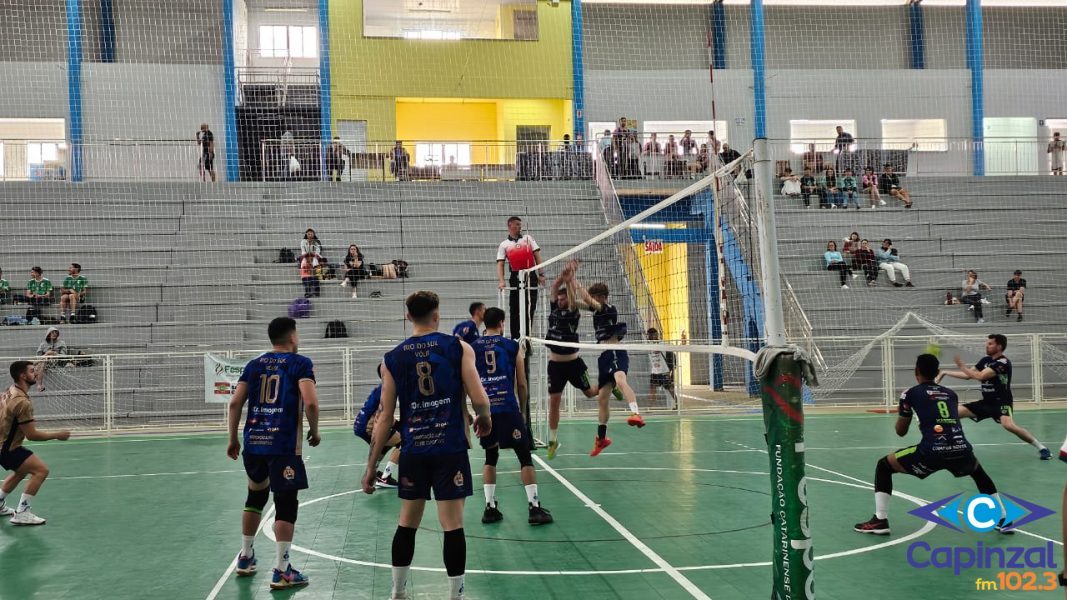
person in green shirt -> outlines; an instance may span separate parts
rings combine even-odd
[[[27,311],[27,320],[31,320],[35,317],[40,317],[40,312],[39,307],[51,304],[53,299],[52,295],[53,291],[53,286],[49,279],[43,277],[43,272],[42,268],[38,266],[31,267],[31,279],[27,282],[25,298],[30,307]]]
[[[2,277],[2,269],[0,269],[0,304],[7,304],[11,302],[11,292],[10,285],[8,281]]]
[[[88,279],[81,274],[81,265],[77,263],[71,263],[68,268],[68,273],[63,282],[60,292],[60,298],[59,317],[61,322],[71,322],[75,316],[78,303],[83,300],[88,290]]]

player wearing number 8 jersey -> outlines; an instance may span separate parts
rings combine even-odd
[[[463,509],[465,498],[472,495],[472,488],[465,420],[465,398],[469,395],[476,413],[475,432],[481,438],[491,431],[488,399],[478,376],[471,347],[458,338],[439,332],[439,298],[434,292],[418,291],[406,298],[407,318],[413,323],[413,335],[385,355],[382,375],[381,414],[391,415],[399,402],[401,443],[398,494],[402,501],[398,526],[392,542],[393,585],[391,599],[408,599],[407,578],[415,548],[415,538],[427,501],[434,495],[444,538],[444,559],[450,587],[450,600],[462,599],[467,548],[463,528]],[[362,484],[365,493],[374,493],[375,466],[392,424],[388,419],[379,419],[372,436],[371,450]]]
[[[919,444],[899,450],[880,459],[876,465],[875,478],[875,514],[870,520],[855,525],[854,530],[861,533],[880,535],[889,535],[888,506],[892,490],[892,474],[903,473],[922,479],[938,471],[947,470],[956,477],[971,476],[980,493],[994,496],[1000,508],[1000,519],[996,527],[999,532],[1011,534],[1011,523],[1005,523],[1006,510],[993,482],[977,460],[960,424],[958,398],[953,390],[935,383],[939,368],[939,360],[931,354],[922,354],[917,359],[915,369],[917,385],[905,391],[900,399],[895,430],[899,437],[907,435],[913,417],[917,417],[922,437]]]

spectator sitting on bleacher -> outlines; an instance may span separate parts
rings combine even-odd
[[[968,270],[965,279],[962,283],[962,293],[959,299],[960,303],[969,305],[969,310],[973,311],[977,323],[984,323],[982,305],[990,302],[983,298],[980,293],[981,289],[992,290],[990,286],[978,279],[978,275],[976,271],[972,270]]]
[[[812,168],[805,166],[802,177],[800,178],[801,194],[806,208],[810,206],[810,198],[812,193],[818,193],[816,185],[817,183],[815,178],[812,174]]]
[[[1011,279],[1007,282],[1005,299],[1007,303],[1005,317],[1009,317],[1013,309],[1017,312],[1017,321],[1023,321],[1023,304],[1026,286],[1026,281],[1022,276],[1022,270],[1016,270]]]
[[[842,194],[836,172],[832,167],[825,170],[823,176],[823,196],[824,202],[828,208],[845,208],[843,192]]]
[[[901,187],[899,177],[894,173],[892,165],[886,162],[883,173],[879,177],[879,191],[892,197],[899,199],[905,203],[905,208],[911,208],[912,204],[909,191],[905,188]]]
[[[68,274],[63,281],[60,293],[59,316],[60,322],[71,322],[76,315],[78,304],[83,300],[89,289],[89,283],[87,278],[81,274],[81,265],[77,263],[71,263],[68,268]]]
[[[0,304],[7,304],[12,302],[10,285],[7,279],[2,278],[2,269],[0,269]]]
[[[826,251],[824,254],[824,258],[827,270],[838,271],[840,276],[840,281],[842,289],[848,289],[847,278],[850,274],[854,279],[856,276],[845,261],[841,253],[837,249],[836,241],[831,240],[827,244]]]
[[[844,239],[844,244],[842,252],[846,255],[849,255],[859,248],[861,240],[860,235],[854,230],[848,237]]]
[[[740,158],[741,154],[736,150],[731,148],[727,142],[722,145],[722,151],[720,154],[720,158],[725,166],[726,165]]]
[[[310,266],[313,268],[318,267],[322,258],[322,249],[321,244],[314,229],[310,228],[306,230],[305,235],[300,244],[300,254],[297,258],[298,262],[302,262],[306,259],[310,260]]]
[[[350,285],[353,289],[352,296],[353,300],[357,298],[356,288],[358,281],[369,277],[369,270],[364,263],[364,257],[361,251],[357,245],[353,244],[349,246],[348,251],[343,261],[344,267],[344,272],[341,283],[341,287],[346,287]]]
[[[852,254],[853,267],[862,270],[865,275],[866,283],[868,287],[875,287],[878,273],[878,265],[873,250],[870,248],[868,239],[861,240],[859,248],[855,249]]]
[[[887,203],[881,199],[879,191],[879,178],[872,167],[866,167],[863,175],[861,179],[861,191],[869,195],[872,210],[876,207],[876,203],[883,206]]]
[[[847,209],[850,203],[854,203],[857,210],[859,210],[860,206],[857,194],[857,180],[852,169],[846,169],[844,174],[839,181],[839,189],[844,195],[845,201],[844,208]]]
[[[311,265],[311,261],[306,258],[299,261],[299,265],[300,275],[304,291],[304,298],[320,297],[320,286],[318,277],[316,275],[316,269]]]
[[[45,371],[49,364],[52,357],[64,355],[68,353],[65,341],[60,339],[60,330],[56,327],[51,327],[47,330],[45,339],[38,347],[36,354],[44,359],[38,363],[38,391],[45,391],[44,379]]]
[[[782,184],[781,191],[782,195],[792,198],[800,197],[802,191],[800,179],[793,173],[791,168],[786,167],[780,177],[780,180]]]
[[[910,279],[910,271],[907,265],[900,261],[899,255],[897,249],[893,247],[891,240],[887,238],[883,240],[881,248],[875,252],[881,270],[885,272],[891,284],[896,287],[914,287]],[[896,277],[898,271],[906,282],[903,284],[897,282]]]
[[[643,154],[647,156],[654,156],[662,154],[662,149],[657,137],[657,133],[652,132],[649,141],[644,145]]]
[[[23,298],[26,303],[30,305],[25,318],[30,322],[34,318],[40,316],[40,312],[39,307],[52,304],[53,298],[53,286],[49,279],[43,277],[43,270],[38,266],[31,267],[31,278],[26,285],[26,293]]]
[[[696,175],[707,171],[709,158],[707,144],[702,144],[697,155],[692,159],[688,165],[688,169],[691,175]]]

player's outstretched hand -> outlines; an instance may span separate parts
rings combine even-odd
[[[68,430],[63,430],[56,433],[56,439],[61,441],[65,441],[69,439],[72,433]]]
[[[361,483],[364,493],[368,494],[372,494],[376,491],[375,480],[375,474],[371,470],[367,470],[364,475]]]
[[[241,450],[240,442],[236,440],[233,440],[229,442],[227,450],[227,456],[233,460],[237,460],[240,454],[240,448]]]
[[[491,419],[487,414],[482,416],[476,416],[474,420],[474,427],[475,435],[480,438],[488,436],[492,429],[492,423]]]
[[[943,379],[944,379],[945,375],[944,371],[939,371],[937,375],[934,380],[935,384],[940,384]]]
[[[321,442],[321,437],[318,432],[308,432],[307,439],[311,447],[317,447]]]
[[[954,362],[958,367],[962,369],[966,367],[965,366],[960,356],[956,355],[955,357],[954,355]]]

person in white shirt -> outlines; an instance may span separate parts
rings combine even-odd
[[[650,368],[651,372],[650,379],[649,403],[654,405],[657,401],[657,388],[664,388],[672,399],[672,410],[677,409],[677,397],[674,387],[674,371],[676,364],[675,353],[656,350],[649,353]],[[655,328],[650,328],[646,333],[647,339],[652,342],[660,340],[659,331]]]
[[[542,260],[539,246],[532,236],[522,233],[522,219],[516,215],[508,218],[508,237],[499,245],[496,259],[497,265],[498,286],[501,291],[510,287],[510,315],[508,320],[511,326],[511,337],[517,340],[520,336],[520,297],[518,288],[520,283],[519,272],[524,269],[529,269],[541,264]],[[525,283],[529,292],[529,297],[525,319],[529,330],[530,320],[536,309],[537,301],[537,289],[545,284],[544,274],[540,271],[535,282],[527,279]],[[510,278],[506,282],[504,276],[504,265],[507,261],[510,271]]]

